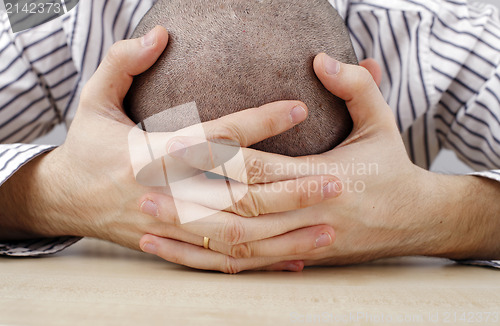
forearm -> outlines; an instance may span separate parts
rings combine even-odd
[[[59,221],[63,220],[59,218],[61,212],[57,212],[59,206],[54,199],[57,192],[57,179],[61,172],[51,161],[50,153],[45,153],[28,162],[6,181],[0,188],[0,241],[7,241],[41,237],[50,237],[66,235],[70,235],[65,226]]]
[[[424,253],[428,255],[437,256],[460,260],[465,259],[479,259],[494,260],[500,258],[500,183],[486,178],[471,176],[452,176],[436,175],[432,182],[434,184],[431,213],[429,216],[433,237],[436,241]]]

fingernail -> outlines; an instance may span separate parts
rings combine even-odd
[[[292,263],[285,265],[285,270],[288,271],[295,272],[299,272],[301,271],[301,267],[297,264]]]
[[[332,239],[329,233],[323,233],[316,239],[315,246],[317,248],[325,247],[331,245],[332,243]]]
[[[186,151],[186,147],[182,143],[175,141],[169,147],[167,151],[171,156],[180,157],[184,156],[184,155]]]
[[[140,210],[144,213],[154,217],[159,217],[159,211],[158,206],[154,201],[150,200],[145,200],[141,205]]]
[[[295,124],[297,124],[305,120],[307,116],[307,113],[305,109],[301,106],[297,106],[293,108],[290,114],[292,123]]]
[[[149,32],[145,35],[143,36],[142,40],[142,44],[144,47],[148,47],[152,46],[156,43],[156,39],[157,35],[156,28],[155,28]]]
[[[324,64],[326,73],[330,75],[337,75],[340,71],[340,63],[336,60],[327,55],[325,55],[324,58]]]
[[[147,243],[144,244],[142,248],[143,251],[150,254],[157,254],[157,246],[155,244],[147,242]]]
[[[323,198],[326,199],[338,197],[341,194],[342,190],[342,185],[340,181],[329,181],[323,188]]]

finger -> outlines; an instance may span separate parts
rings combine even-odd
[[[156,255],[170,262],[198,269],[219,271],[230,274],[234,274],[246,270],[255,269],[275,264],[283,260],[282,258],[262,258],[236,259],[217,252],[194,245],[170,239],[158,237],[153,235],[147,234],[142,237],[140,241],[140,248],[145,252]]]
[[[257,270],[272,271],[284,271],[297,272],[301,272],[304,268],[304,261],[295,260],[293,261],[285,261],[274,264],[269,266],[265,266],[260,268],[255,269]]]
[[[172,221],[177,219],[175,204],[173,199],[169,196],[159,193],[150,193],[141,197],[138,202],[139,211],[147,217],[152,219],[155,222],[150,223],[150,229],[145,231],[159,236],[166,237],[193,244],[197,245],[202,244],[203,238],[196,234],[190,233],[173,223],[165,223],[165,221]],[[159,216],[161,211],[164,216]]]
[[[314,176],[272,183],[261,184],[257,184],[249,186],[245,195],[238,201],[229,208],[221,208],[226,211],[231,212],[244,217],[254,217],[267,214],[291,211],[313,206],[323,201],[340,196],[343,188],[342,182],[338,178],[331,176]]]
[[[331,226],[324,225],[320,226],[315,226],[292,231],[288,233],[271,238],[229,246],[225,244],[210,240],[209,245],[209,249],[225,254],[234,258],[278,257],[292,257],[301,254],[308,253],[316,249],[327,247],[333,244],[335,235],[333,228]]]
[[[285,213],[268,214],[249,219],[230,213],[222,211],[218,212],[214,210],[214,214],[203,218],[186,223],[180,223],[178,209],[181,209],[180,201],[174,201],[172,197],[159,193],[150,193],[143,196],[139,202],[141,212],[149,215],[169,225],[174,225],[189,234],[188,242],[202,245],[201,240],[205,237],[209,237],[213,241],[228,245],[233,245],[261,240],[270,238],[314,225],[319,225],[323,223],[321,219],[316,219],[313,221],[304,218],[305,210],[296,210]],[[199,238],[192,238],[193,234]]]
[[[198,170],[207,171],[247,184],[254,184],[281,181],[313,174],[328,174],[328,167],[314,168],[317,163],[318,167],[322,161],[319,157],[312,156],[304,157],[291,157],[244,148],[208,141],[191,137],[174,137],[167,143],[167,151],[170,157],[174,158],[182,163]]]
[[[332,227],[327,225],[318,225],[299,229],[277,236],[257,241],[234,245],[230,245],[211,239],[209,242],[209,249],[237,258],[266,257],[288,257],[309,252],[319,248],[330,246],[335,240],[335,233]],[[147,232],[160,237],[164,237],[199,246],[204,246],[204,237],[187,232],[180,227],[174,226],[167,223],[153,223],[154,229]],[[140,208],[142,213],[152,216],[159,222],[159,210],[157,205],[153,200],[158,198],[162,194],[152,194],[144,198]]]
[[[133,81],[133,77],[145,71],[154,64],[165,48],[168,41],[168,33],[163,27],[157,26],[142,38],[136,39],[124,40],[116,43],[112,46],[96,71],[82,93],[83,98],[85,94],[94,101],[106,101],[116,107],[120,107]]]
[[[218,172],[219,176],[202,173],[197,169],[189,175],[189,183],[186,178],[181,178],[187,173],[174,173],[174,165],[170,163],[169,168],[168,180],[173,187],[169,193],[177,199],[201,205],[208,208],[236,213],[238,215],[248,217],[300,209],[315,205],[322,201],[337,197],[342,193],[343,184],[337,177],[328,175],[297,178],[269,183],[263,183],[280,176],[269,171],[265,172],[270,176],[263,179],[261,173],[257,178],[254,174],[250,179],[245,172],[233,173],[235,164],[225,163],[225,168]],[[252,184],[248,186],[245,182],[249,179]],[[186,171],[186,165],[182,164],[183,171]],[[183,183],[176,183],[177,180],[183,180]],[[279,167],[272,169],[278,171]],[[234,180],[241,180],[240,183]]]
[[[365,68],[369,71],[378,87],[380,87],[380,86],[382,79],[382,71],[380,65],[373,59],[371,57],[360,62],[359,65]]]
[[[354,123],[355,128],[359,128],[365,125],[371,125],[379,123],[383,124],[388,121],[392,121],[391,126],[395,123],[394,116],[369,72],[363,67],[341,63],[322,53],[317,56],[314,61],[314,69],[318,77],[325,87],[335,95],[345,100],[349,111]]]
[[[210,143],[207,143],[207,139],[213,139],[228,146],[221,146],[217,147],[219,160],[225,162],[226,158],[232,158],[239,150],[240,146],[246,147],[286,131],[307,118],[307,108],[302,102],[294,101],[279,101],[257,108],[249,109],[226,116],[219,119],[203,123],[201,129],[200,124],[187,127],[172,133],[144,133],[132,128],[133,133],[128,136],[135,144],[139,144],[138,150],[150,153],[156,160],[170,153],[181,153],[185,151],[185,147],[191,147],[190,153],[193,158],[207,159],[206,164],[206,170],[212,169],[214,161],[207,155],[199,155],[198,152],[210,154]],[[139,159],[135,170],[141,170],[144,155],[135,155]],[[182,139],[186,139],[186,144],[183,144]]]
[[[306,119],[308,114],[307,106],[303,103],[298,101],[279,101],[264,105],[260,107],[243,110],[232,114],[227,115],[215,120],[205,122],[202,124],[206,139],[213,140],[225,141],[230,144],[236,146],[248,147],[263,140],[282,133],[290,129]],[[190,126],[178,131],[173,135],[184,136],[199,135],[199,125]],[[175,138],[169,141],[166,148],[170,148],[175,141]]]
[[[203,125],[207,139],[220,139],[231,140],[243,147],[247,147],[288,130],[306,119],[308,114],[307,106],[304,103],[296,101],[279,101],[264,105],[260,107],[248,109],[231,114],[212,121],[205,122]]]
[[[343,188],[342,182],[333,176],[313,176],[304,178],[260,185],[253,185],[242,190],[242,195],[239,194],[240,190],[232,182],[231,190],[233,197],[229,199],[227,195],[228,189],[225,180],[211,180],[200,184],[189,183],[187,192],[177,187],[173,197],[162,194],[148,194],[143,197],[140,204],[141,210],[151,216],[160,218],[160,208],[157,203],[162,203],[161,211],[170,215],[165,219],[172,224],[176,223],[179,209],[184,209],[181,205],[176,206],[173,200],[188,202],[193,206],[199,205],[212,210],[214,214],[218,211],[223,211],[244,217],[251,217],[297,210],[316,205],[323,201],[335,198],[341,195]],[[193,208],[190,212],[196,212]]]
[[[150,215],[154,215],[158,220],[170,225],[174,225],[187,232],[199,236],[198,241],[204,237],[208,237],[214,241],[229,245],[233,245],[255,241],[269,238],[314,225],[319,225],[325,223],[319,218],[312,220],[304,217],[304,210],[297,210],[284,213],[267,214],[254,218],[247,218],[228,212],[213,210],[211,215],[192,214],[196,217],[199,215],[200,219],[190,221],[186,223],[181,223],[179,216],[185,213],[197,212],[197,204],[189,203],[184,203],[178,200],[175,201],[167,196],[160,194],[150,193],[143,198],[149,198],[154,201],[157,207],[153,209]],[[184,205],[191,205],[195,208],[189,207],[183,212]],[[199,210],[203,213],[206,213],[207,207]]]

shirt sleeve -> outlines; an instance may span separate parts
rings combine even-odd
[[[31,141],[46,133],[64,120],[70,95],[75,84],[77,73],[72,61],[68,43],[67,29],[72,20],[70,14],[32,29],[14,34],[11,29],[7,16],[5,12],[0,18],[0,186],[26,163],[41,154],[51,150],[54,146],[27,144]],[[0,255],[23,256],[54,253],[75,242],[79,238],[63,238],[36,240],[25,242],[0,243]]]
[[[345,18],[358,59],[373,58],[382,66],[383,77],[380,89],[394,113],[409,156],[416,165],[428,169],[442,148],[451,149],[464,162],[476,170],[475,175],[500,181],[500,27],[498,9],[490,5],[470,3],[465,0],[395,0],[391,1],[369,0],[356,1],[342,0],[330,0],[332,4],[338,6],[340,14]],[[463,263],[500,267],[500,261],[468,261]]]
[[[430,44],[432,77],[434,81],[434,87],[439,99],[434,111],[434,127],[440,146],[454,151],[461,160],[477,171],[476,175],[483,176],[500,181],[500,20],[496,7],[473,4],[468,4],[465,0],[440,7],[431,30]]]
[[[23,257],[30,257],[39,256],[57,253],[57,252],[61,251],[80,240],[78,237],[57,237],[59,238],[37,239],[7,243],[0,243],[0,256]]]

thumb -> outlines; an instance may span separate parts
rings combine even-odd
[[[382,80],[382,71],[379,64],[373,59],[371,57],[360,62],[359,61],[359,65],[365,68],[369,71],[372,76],[378,87],[380,87]]]
[[[82,98],[86,98],[91,99],[93,103],[107,104],[113,107],[122,109],[122,103],[133,81],[133,77],[145,71],[154,64],[166,47],[168,40],[168,33],[162,26],[157,26],[141,38],[119,41],[112,46],[103,60],[97,70],[87,84],[82,92]]]
[[[352,65],[344,64],[337,61],[322,52],[315,59],[313,65],[316,74],[325,87],[333,94],[346,101],[346,104],[353,121],[355,130],[367,125],[380,124],[387,125],[392,127],[395,123],[395,119],[393,113],[380,92],[378,87],[369,71],[363,67]]]

